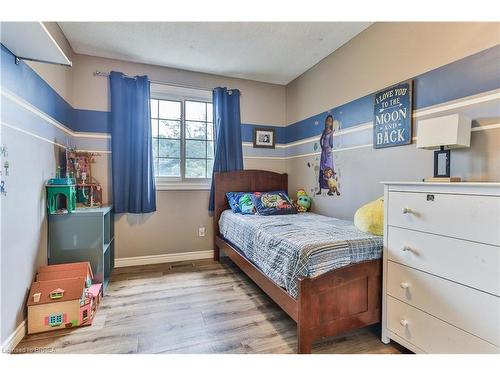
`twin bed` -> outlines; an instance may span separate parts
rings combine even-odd
[[[273,216],[244,215],[230,211],[226,196],[226,192],[245,191],[267,191],[288,190],[287,175],[258,170],[215,173],[215,206],[214,215],[215,235],[214,260],[218,261],[220,249],[298,324],[298,353],[310,353],[313,341],[379,322],[381,313],[382,238],[359,231],[351,222],[309,213],[301,214]]]

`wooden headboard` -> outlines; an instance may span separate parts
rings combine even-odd
[[[215,236],[219,236],[219,228],[218,224],[221,213],[229,207],[226,196],[226,192],[243,192],[264,191],[283,190],[288,193],[288,175],[264,170],[240,170],[242,171],[222,172],[216,172],[214,175],[215,192],[214,211],[214,232]]]

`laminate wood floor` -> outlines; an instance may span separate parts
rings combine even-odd
[[[244,274],[229,259],[218,263],[209,260],[120,268],[113,271],[107,294],[102,301],[92,326],[43,333],[26,336],[16,348],[15,353],[217,353],[296,353],[296,324]],[[380,341],[380,325],[375,325],[342,335],[314,345],[312,353],[406,353],[405,349],[394,343],[386,345]]]

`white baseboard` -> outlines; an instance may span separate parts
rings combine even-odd
[[[2,353],[11,353],[23,338],[25,336],[26,332],[26,320],[23,320],[18,326],[15,330],[2,344]]]
[[[203,259],[208,259],[213,257],[213,250],[206,250],[200,251],[166,254],[146,256],[119,258],[115,258],[115,267],[118,268],[123,267],[145,265],[183,261]]]

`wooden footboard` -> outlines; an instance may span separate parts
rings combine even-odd
[[[299,281],[298,312],[298,353],[310,353],[313,342],[319,339],[337,335],[347,331],[380,322],[381,315],[382,263],[379,259],[346,266],[326,273],[315,278],[304,278]]]

